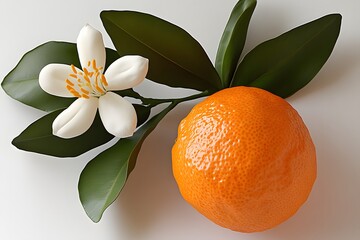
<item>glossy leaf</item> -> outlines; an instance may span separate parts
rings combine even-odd
[[[143,13],[128,11],[102,11],[101,18],[106,30],[111,38],[119,54],[124,55],[134,54],[141,55],[149,59],[149,71],[147,77],[153,81],[173,87],[179,87],[195,89],[200,91],[209,90],[216,90],[221,88],[221,82],[216,71],[201,45],[184,30],[179,27],[157,17]]]
[[[76,66],[81,68],[79,62],[76,44],[64,42],[48,42],[42,45],[41,45],[25,54],[15,68],[7,75],[2,83],[2,87],[9,96],[25,104],[36,108],[42,110],[50,112],[55,110],[64,108],[68,106],[73,102],[75,98],[64,98],[53,96],[43,91],[39,86],[38,79],[39,74],[42,68],[48,64],[53,63],[73,64]],[[119,57],[116,51],[107,48],[107,61],[106,65],[108,66]]]
[[[232,84],[232,86],[247,85],[262,88],[284,98],[293,94],[306,85],[318,72],[325,63],[333,49],[340,31],[341,19],[341,14],[331,14],[296,28],[278,37],[263,43],[258,46],[246,55],[244,59],[237,68]]]
[[[98,222],[101,218],[103,213],[106,209],[117,197],[125,184],[129,174],[134,168],[137,156],[145,139],[167,113],[177,105],[173,103],[142,126],[137,131],[132,137],[124,139],[120,139],[114,146],[101,153],[88,163],[81,174],[78,187],[81,202],[87,214],[94,222]]]
[[[240,56],[244,47],[250,20],[256,6],[256,0],[240,0],[235,6],[231,14],[224,31],[222,37],[220,41],[215,63],[215,67],[219,74],[222,80],[224,88],[229,86],[240,58]]]
[[[60,138],[52,134],[52,124],[55,118],[64,110],[60,109],[45,116],[36,121],[27,128],[17,137],[12,142],[13,145],[22,150],[44,154],[59,157],[74,157],[84,153],[107,142],[113,138],[114,136],[108,133],[105,129],[98,114],[97,115],[90,129],[83,134],[75,138],[67,139]],[[145,122],[149,116],[150,112],[149,108],[139,105],[134,105],[138,116],[138,125],[139,125]]]

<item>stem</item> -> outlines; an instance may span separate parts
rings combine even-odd
[[[169,102],[176,106],[178,104],[183,102],[192,100],[206,96],[210,95],[208,91],[205,91],[198,94],[196,94],[189,96],[181,98],[173,99],[159,99],[147,98],[143,98],[142,101],[145,105],[146,104],[151,107],[151,108],[163,103],[169,103]]]

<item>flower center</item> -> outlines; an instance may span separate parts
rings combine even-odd
[[[83,67],[83,71],[77,71],[74,65],[70,65],[72,72],[66,80],[66,87],[69,92],[74,96],[80,98],[84,98],[88,99],[91,97],[99,97],[103,95],[107,92],[106,87],[108,84],[105,77],[102,73],[103,67],[96,66],[96,60],[94,59],[88,62],[87,67]]]

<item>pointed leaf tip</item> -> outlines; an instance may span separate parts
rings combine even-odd
[[[248,28],[251,18],[256,6],[256,0],[240,0],[233,9],[229,19],[225,28],[221,39],[219,45],[218,49],[215,63],[215,67],[221,77],[222,83],[224,87],[229,87],[231,81],[233,76],[245,44]]]
[[[340,32],[341,18],[341,14],[330,14],[293,29],[275,38],[260,44],[247,54],[236,70],[231,86],[238,86],[242,85],[262,88],[284,98],[290,96],[302,88],[313,79],[314,76],[318,73],[329,57],[334,47]]]
[[[221,89],[221,81],[215,69],[203,48],[192,36],[183,29],[175,25],[157,17],[144,13],[129,11],[103,11],[100,15],[104,26],[116,48],[120,55],[141,55],[149,60],[150,67],[147,76],[150,80],[173,87],[178,87],[195,89],[200,91]]]

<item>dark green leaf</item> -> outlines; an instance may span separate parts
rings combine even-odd
[[[135,166],[136,159],[140,150],[141,146],[145,139],[155,128],[160,121],[176,104],[172,104],[169,106],[138,129],[136,133],[131,138],[122,139],[112,147],[103,152],[88,163],[81,174],[78,187],[81,202],[87,214],[94,222],[98,222],[101,218],[103,213],[106,209],[117,197],[125,184],[128,176]]]
[[[121,96],[126,96],[131,98],[143,100],[144,98],[137,92],[132,89],[124,89],[126,90],[114,91],[114,92]]]
[[[9,96],[27,105],[49,112],[69,106],[74,100],[74,98],[63,98],[50,95],[43,91],[39,86],[38,79],[39,74],[42,68],[48,64],[52,63],[73,64],[76,66],[81,68],[79,62],[76,44],[63,42],[49,42],[41,45],[25,54],[16,67],[7,75],[2,83],[2,87]],[[107,61],[106,65],[109,65],[119,57],[116,51],[107,48]]]
[[[64,109],[60,109],[45,116],[34,122],[17,137],[13,140],[12,144],[22,150],[34,152],[59,157],[73,157],[84,153],[107,142],[113,138],[113,136],[107,132],[103,126],[98,113],[93,124],[89,130],[83,134],[77,137],[69,139],[65,139],[57,137],[52,134],[52,124],[54,120],[60,113]],[[144,123],[149,116],[150,112],[150,109],[139,105],[134,105],[138,116],[138,125]]]
[[[201,91],[206,90],[217,90],[221,88],[221,82],[217,73],[211,62],[200,44],[185,31],[177,26],[154,16],[143,13],[128,11],[102,11],[101,18],[106,30],[111,38],[119,54],[124,55],[134,54],[141,55],[149,59],[149,70],[147,78],[159,83],[174,87],[179,87],[196,89]]]
[[[247,33],[250,20],[254,10],[256,6],[256,0],[240,0],[235,6],[231,14],[220,41],[215,63],[215,67],[217,70],[222,80],[224,88],[229,86],[236,68],[245,43]]]
[[[151,108],[147,107],[137,104],[133,104],[134,107],[136,111],[137,115],[137,125],[138,127],[145,123],[148,118],[149,118],[150,114]]]
[[[341,21],[341,14],[331,14],[296,28],[278,37],[263,43],[258,46],[245,56],[244,60],[240,64],[237,69],[231,86],[247,85],[262,88],[284,98],[293,94],[306,85],[318,72],[325,63],[332,52],[340,31]]]

